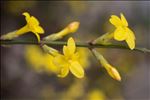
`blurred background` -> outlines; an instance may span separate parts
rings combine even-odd
[[[110,63],[117,68],[120,73],[122,78],[121,82],[114,80],[108,75],[105,69],[101,67],[101,66],[92,55],[89,50],[85,49],[80,50],[84,57],[82,62],[84,62],[85,75],[84,79],[78,79],[71,74],[64,78],[58,78],[54,71],[44,71],[39,68],[38,64],[40,60],[35,58],[37,57],[38,52],[43,52],[37,47],[33,48],[26,45],[15,45],[8,47],[0,47],[1,53],[1,98],[3,99],[34,100],[38,99],[45,100],[150,100],[150,95],[149,91],[150,87],[150,68],[150,54],[127,50],[111,49],[107,49],[101,48],[99,50]],[[23,12],[28,12],[35,17],[40,21],[40,25],[44,28],[45,34],[40,36],[43,37],[53,33],[58,32],[67,26],[70,22],[75,21],[80,21],[80,27],[78,31],[65,37],[62,41],[66,41],[68,37],[72,36],[77,41],[84,41],[86,42],[94,39],[105,33],[115,30],[109,22],[109,19],[112,14],[119,16],[120,13],[123,13],[128,21],[130,28],[135,32],[136,40],[136,47],[145,47],[150,49],[150,5],[150,1],[61,1],[1,1],[1,35],[15,30],[20,28],[26,24],[25,18],[22,15]],[[35,34],[26,34],[16,39],[32,40],[36,40]],[[35,60],[30,62],[31,55]],[[125,41],[120,43],[126,45]]]

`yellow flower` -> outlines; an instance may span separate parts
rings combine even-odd
[[[81,65],[78,60],[78,56],[80,55],[76,52],[75,53],[76,49],[75,42],[73,39],[74,38],[69,38],[67,44],[67,46],[64,46],[63,49],[63,54],[65,55],[58,54],[60,55],[57,55],[54,59],[54,64],[60,68],[60,74],[59,72],[58,77],[64,77],[68,75],[69,71],[69,69],[72,73],[74,75],[78,78],[83,78],[84,76],[84,71]]]
[[[60,32],[52,34],[44,38],[44,40],[52,40],[52,41],[60,39],[64,36],[68,34],[76,32],[78,30],[80,23],[76,21],[75,21],[71,23],[67,26],[67,27],[60,31]]]
[[[120,14],[121,16],[121,18],[117,17],[119,16],[113,15],[111,16],[110,20],[109,20],[111,24],[113,24],[116,28],[116,29],[113,34],[114,34],[114,39],[118,41],[123,41],[124,39],[127,43],[130,49],[134,49],[135,47],[135,36],[132,30],[128,28],[128,23],[126,19],[122,13]]]
[[[40,26],[39,27],[39,22],[34,16],[30,16],[29,13],[25,12],[23,14],[26,18],[25,17],[27,24],[25,26],[17,31],[16,34],[21,35],[27,32],[31,32],[30,31],[34,33],[36,36],[38,40],[39,41],[40,41],[40,37],[39,34],[43,34],[44,32],[43,28]]]
[[[121,81],[121,78],[119,73],[115,68],[111,66],[103,56],[94,49],[92,51],[93,53],[100,62],[102,65],[107,71],[110,76],[116,80]]]
[[[38,40],[38,43],[40,41],[40,37],[39,34],[43,34],[44,32],[43,28],[40,26],[39,27],[39,22],[34,16],[30,16],[29,13],[25,12],[23,14],[25,17],[27,24],[25,26],[20,29],[13,32],[11,32],[7,34],[2,36],[1,39],[5,39],[3,40],[9,39],[10,40],[19,36],[28,32],[33,32],[36,36]]]

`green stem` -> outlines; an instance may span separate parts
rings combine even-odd
[[[62,46],[67,44],[67,42],[59,41],[41,41],[41,43],[36,42],[34,41],[30,41],[16,40],[0,40],[0,44],[3,45],[14,45],[18,44],[25,45],[35,45],[46,44],[50,46]],[[123,49],[130,50],[130,48],[128,48],[128,47],[124,45],[114,44],[95,44],[87,43],[83,42],[85,43],[81,42],[76,42],[76,46],[79,47],[94,48],[108,48]],[[150,53],[150,50],[146,48],[142,48],[136,47],[137,48],[133,49],[133,51],[137,51],[146,53]]]

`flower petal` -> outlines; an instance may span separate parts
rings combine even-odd
[[[39,33],[43,34],[44,32],[43,28],[41,26],[37,26],[35,29],[37,33]]]
[[[120,14],[121,16],[121,20],[123,24],[123,25],[127,27],[128,25],[128,23],[126,19],[122,13]]]
[[[67,46],[69,50],[70,55],[74,54],[76,48],[75,43],[75,42],[72,37],[68,39]]]
[[[122,41],[126,39],[127,38],[127,34],[125,30],[126,29],[121,28],[123,27],[119,27],[115,30],[114,35],[114,39],[120,41]]]
[[[31,24],[37,26],[39,25],[39,23],[38,19],[33,16],[31,16],[29,20],[29,24]]]
[[[72,60],[77,60],[75,61],[79,60],[80,55],[79,52],[77,52],[72,55]]]
[[[71,61],[70,64],[69,68],[73,75],[74,75],[78,78],[83,78],[84,76],[84,71],[82,67],[79,62],[75,61]]]
[[[27,12],[25,12],[21,15],[23,15],[27,18],[25,18],[27,22],[27,24],[30,18],[30,14]]]
[[[70,55],[70,52],[67,46],[63,46],[63,54],[67,57],[71,56]]]
[[[59,71],[58,77],[64,77],[68,74],[69,70],[69,63],[66,61],[64,56],[60,54],[58,55],[55,57],[54,57],[53,61],[52,61],[54,65],[58,67]]]
[[[126,28],[128,35],[126,41],[130,49],[133,50],[135,47],[135,37],[133,32],[128,28]]]
[[[53,62],[54,57],[51,55],[47,53],[42,56],[44,56],[43,63],[45,67],[44,68],[46,72],[47,70],[48,74],[50,72],[59,73],[60,69],[59,71],[59,67],[56,66]]]
[[[60,69],[60,73],[56,76],[61,77],[63,78],[67,76],[69,72],[69,70],[68,66],[64,66],[66,67],[61,67]]]
[[[112,15],[110,19],[109,18],[110,23],[117,27],[122,25],[121,21],[119,17],[115,15]]]
[[[53,63],[57,66],[65,66],[66,65],[66,61],[64,56],[60,54],[58,54],[55,58],[54,56]]]

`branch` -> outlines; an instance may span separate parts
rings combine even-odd
[[[16,40],[0,40],[0,44],[3,45],[19,45],[17,44],[26,45],[35,45],[46,44],[50,46],[62,46],[67,44],[67,42],[59,41],[42,41],[39,43],[34,41],[30,41]],[[83,42],[85,43],[81,42],[76,42],[76,46],[79,47],[94,48],[108,48],[123,49],[130,50],[130,48],[128,48],[128,47],[124,45],[114,44],[95,44],[87,43]],[[150,53],[150,50],[146,48],[141,48],[137,47],[133,49],[133,51],[137,51],[145,53]]]

